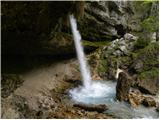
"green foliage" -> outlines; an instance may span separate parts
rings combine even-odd
[[[94,42],[83,40],[83,45],[86,46],[91,46],[96,47],[107,46],[111,43],[107,41],[98,42]]]
[[[101,62],[101,63],[97,70],[99,74],[100,73],[106,73],[108,71],[108,67],[107,64],[108,66],[107,61],[106,59],[102,59]]]
[[[143,63],[143,70],[141,72],[150,70],[151,69],[155,67],[158,68],[159,64],[158,56],[159,52],[158,54],[159,50],[159,46],[158,42],[154,43],[150,43],[149,45],[144,48],[137,51],[133,54],[132,53],[132,57],[134,61],[141,60]]]
[[[159,1],[157,0],[144,0],[142,4],[142,5],[147,4],[151,4],[156,1]]]
[[[146,54],[149,58],[149,56],[154,57],[153,54],[154,56],[156,52],[157,53],[159,49],[159,47],[158,42],[154,42],[156,43],[151,43],[139,52],[141,53],[139,54]]]
[[[141,24],[142,28],[150,32],[156,32],[158,29],[158,25],[159,27],[158,23],[159,25],[158,18],[159,17],[151,16],[149,17],[142,22]]]
[[[152,68],[151,70],[147,71],[141,73],[138,78],[141,80],[146,80],[144,79],[152,78],[150,79],[158,78],[159,74],[159,69],[157,68]]]
[[[134,47],[137,51],[137,49],[141,49],[145,47],[149,44],[150,41],[142,38],[139,38],[135,43]]]

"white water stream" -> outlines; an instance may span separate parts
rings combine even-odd
[[[81,36],[77,28],[76,20],[73,15],[70,16],[70,20],[73,36],[75,45],[78,58],[80,66],[81,75],[83,80],[83,84],[86,89],[89,89],[90,87],[91,81],[91,77],[89,68],[84,54],[83,47],[81,43]]]
[[[80,86],[76,88],[70,90],[69,93],[74,103],[75,102],[89,104],[105,104],[107,105],[109,109],[105,111],[107,112],[105,113],[111,114],[119,118],[158,118],[158,114],[155,110],[151,108],[147,108],[142,106],[140,106],[137,108],[133,108],[128,104],[124,102],[120,102],[116,101],[115,97],[116,95],[116,83],[111,81],[92,81],[90,71],[84,54],[83,47],[81,43],[81,36],[77,28],[76,20],[72,14],[70,17],[70,22],[72,30],[74,41],[78,58],[79,61],[81,74],[83,82],[83,86]],[[117,77],[118,79],[118,73],[123,71],[119,70],[121,69],[117,69],[116,79]]]

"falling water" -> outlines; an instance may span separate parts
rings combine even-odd
[[[90,73],[84,53],[83,48],[81,42],[81,36],[78,30],[77,31],[77,26],[76,21],[73,15],[70,16],[70,20],[73,36],[76,48],[76,50],[78,58],[80,64],[80,68],[82,76],[83,82],[83,86],[81,86],[74,88],[69,91],[69,93],[71,96],[73,101],[75,102],[89,104],[105,104],[108,106],[108,110],[104,112],[117,117],[120,118],[158,118],[158,114],[157,113],[153,108],[149,109],[142,106],[140,106],[137,108],[132,108],[131,106],[124,102],[119,102],[115,100],[116,92],[116,82],[108,81],[93,81],[92,82]],[[123,71],[117,67],[117,71],[116,78],[118,78],[119,73]]]
[[[83,47],[81,43],[81,36],[77,28],[76,20],[73,15],[70,15],[70,20],[73,36],[75,45],[77,54],[78,55],[78,59],[79,61],[81,74],[83,82],[84,87],[87,89],[89,89],[89,87],[91,83],[91,77],[89,67],[88,67],[86,59],[84,53]]]

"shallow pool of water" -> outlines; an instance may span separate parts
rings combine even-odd
[[[95,105],[101,104],[105,104],[107,105],[109,109],[104,112],[106,113],[115,116],[119,118],[140,118],[149,118],[147,119],[154,118],[158,118],[159,116],[158,112],[156,112],[155,108],[149,108],[142,106],[140,106],[136,108],[131,107],[128,103],[124,102],[120,102],[115,99],[116,95],[116,82],[108,81],[94,81],[89,88],[85,88],[82,86],[72,89],[69,92],[70,97],[71,95],[71,100],[77,103],[90,104],[97,104]]]

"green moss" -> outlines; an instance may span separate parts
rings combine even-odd
[[[158,21],[158,17],[156,16],[157,17],[153,16],[150,16],[150,17],[146,19],[141,23],[142,27],[143,28],[148,31],[150,32],[154,32],[158,30],[158,26],[159,22]]]
[[[137,49],[141,49],[145,47],[149,44],[150,41],[142,38],[138,39],[135,43],[134,47],[137,51]]]
[[[83,45],[86,46],[90,46],[97,47],[106,46],[110,45],[110,42],[106,41],[98,42],[94,42],[83,40]]]
[[[104,73],[108,73],[111,67],[112,68],[116,69],[117,68],[117,64],[118,58],[113,56],[108,57],[110,58],[105,58],[101,57],[100,65],[97,70],[97,71],[99,74]]]
[[[141,80],[149,79],[149,78],[153,79],[158,78],[159,73],[159,69],[157,68],[152,68],[151,70],[142,72],[139,76],[138,78]]]
[[[131,57],[127,56],[122,56],[124,57],[119,57],[117,61],[119,61],[119,65],[123,64],[121,65],[127,65],[127,66],[131,64],[132,62]]]
[[[108,66],[107,61],[106,59],[102,59],[99,67],[97,68],[97,72],[100,73],[106,73],[108,71],[108,67],[106,66]]]
[[[147,46],[145,48],[141,49],[140,50],[135,52],[136,53],[132,53],[132,58],[134,61],[141,60],[143,63],[143,70],[141,71],[146,71],[153,68],[153,67],[157,67],[158,69],[159,63],[158,57],[159,51],[159,47],[158,42],[154,43],[151,43]]]

